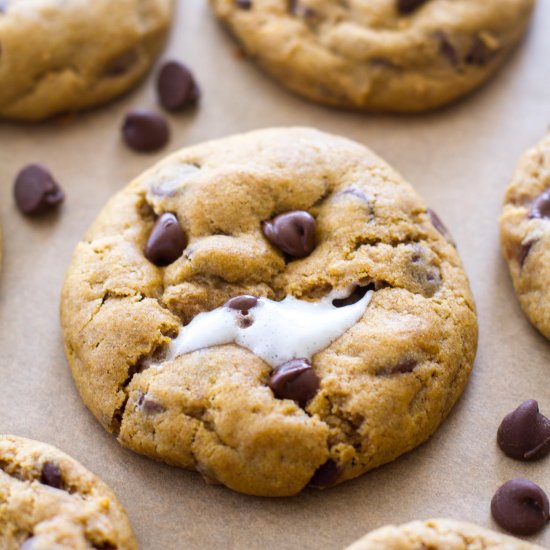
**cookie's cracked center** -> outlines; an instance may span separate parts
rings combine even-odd
[[[334,291],[319,301],[311,302],[300,300],[290,295],[280,302],[258,297],[257,303],[247,311],[246,318],[247,323],[243,323],[243,313],[239,310],[226,305],[208,312],[200,313],[186,326],[172,342],[169,349],[167,359],[171,360],[181,355],[205,348],[232,343],[245,347],[274,367],[296,358],[304,358],[311,359],[314,354],[326,348],[355,324],[363,316],[374,292],[370,289],[360,300],[344,307],[336,307],[332,301],[349,297],[354,289],[342,291]]]

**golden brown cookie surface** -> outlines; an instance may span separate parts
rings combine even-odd
[[[436,519],[425,521],[417,521],[398,526],[387,526],[373,531],[347,548],[346,550],[414,550],[427,548],[434,550],[542,550],[541,547],[468,523],[445,519]]]
[[[505,59],[523,34],[533,8],[534,0],[353,0],[338,2],[329,0],[210,0],[216,15],[229,28],[249,55],[287,88],[314,101],[336,106],[387,112],[419,112],[439,107],[465,95],[483,83]]]
[[[523,155],[516,168],[512,180],[507,188],[500,222],[501,244],[503,255],[508,263],[514,286],[522,307],[529,319],[541,333],[550,339],[550,292],[548,284],[550,277],[550,134],[543,141]]]
[[[1,0],[0,7],[0,118],[23,120],[40,120],[56,114],[89,108],[106,102],[120,95],[135,85],[150,67],[163,45],[171,17],[172,0],[95,0],[91,1],[71,0]]]
[[[73,459],[50,445],[19,437],[5,435],[0,437],[0,548],[7,550],[54,550],[64,548],[83,550],[91,548],[116,548],[122,550],[136,550],[137,546],[126,514],[113,493],[103,482]]]
[[[476,313],[467,280],[454,246],[442,235],[444,227],[407,183],[378,157],[358,143],[310,129],[282,128],[243,134],[181,150],[142,175],[109,202],[76,250],[65,280],[61,308],[66,351],[81,397],[107,430],[117,433],[120,442],[138,452],[186,468],[199,470],[204,476],[242,492],[261,495],[292,495],[304,488],[316,473],[314,484],[323,486],[353,478],[414,448],[432,434],[462,392],[473,363],[477,341]],[[269,385],[273,381],[272,366],[244,347],[232,344],[202,349],[166,360],[166,347],[201,312],[212,311],[240,294],[280,301],[288,295],[314,303],[336,290],[372,289],[372,297],[359,321],[310,359],[321,387],[306,401],[277,398]],[[314,250],[302,258],[291,257],[265,237],[265,222],[290,211],[306,211],[316,223]],[[170,220],[172,215],[184,236],[171,232],[178,251],[163,268],[145,258],[154,256],[149,247],[161,220]]]

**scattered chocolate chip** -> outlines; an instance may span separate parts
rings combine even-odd
[[[172,213],[164,213],[159,217],[154,226],[149,237],[145,250],[145,257],[154,264],[160,267],[166,266],[177,260],[182,254],[187,244],[186,238],[176,216]]]
[[[300,258],[308,256],[314,249],[316,245],[316,238],[315,234],[316,226],[316,221],[310,214],[304,211],[294,211],[281,214],[269,221],[263,222],[262,227],[264,234],[269,241],[291,257]]]
[[[466,63],[471,65],[484,66],[492,59],[493,59],[498,52],[498,48],[491,48],[480,36],[475,36],[471,47],[465,58]]]
[[[238,8],[245,10],[250,10],[252,7],[252,0],[235,0],[235,3]]]
[[[535,241],[531,241],[520,245],[517,258],[518,258],[518,262],[520,266],[520,269],[524,264],[526,259],[532,247],[535,243]]]
[[[310,482],[309,485],[316,488],[324,488],[335,484],[341,474],[341,470],[338,466],[336,462],[330,459],[317,469]]]
[[[542,529],[549,522],[549,503],[547,495],[539,486],[526,479],[516,478],[507,482],[498,489],[491,502],[491,511],[494,519],[502,528],[516,535],[531,535]]]
[[[452,66],[457,67],[459,63],[459,57],[456,49],[450,41],[450,40],[446,33],[442,31],[435,32],[435,37],[439,44],[439,52]]]
[[[377,372],[377,376],[390,376],[398,374],[408,373],[412,372],[416,367],[418,363],[412,359],[404,359],[399,364],[384,368]]]
[[[421,6],[426,3],[427,0],[397,0],[397,9],[399,13],[404,14],[409,14],[411,13]]]
[[[374,290],[374,284],[370,284],[366,286],[356,286],[352,292],[348,297],[344,298],[340,298],[332,300],[332,305],[338,308],[347,306],[356,303],[362,299],[366,294],[370,290]]]
[[[529,218],[546,219],[550,219],[550,189],[548,189],[538,196],[533,202],[531,206],[529,214]]]
[[[43,463],[40,481],[41,483],[57,489],[61,488],[63,484],[63,480],[61,471],[58,465],[52,462],[47,462]]]
[[[528,461],[541,459],[550,453],[550,420],[541,414],[536,400],[527,400],[512,412],[505,416],[497,432],[497,442],[502,451],[507,455],[515,459]]]
[[[244,315],[248,315],[250,309],[256,306],[258,302],[258,298],[250,295],[242,295],[233,298],[229,300],[224,304],[227,308],[231,309],[238,310]]]
[[[115,77],[120,76],[128,72],[137,62],[139,58],[138,54],[136,50],[129,50],[115,58],[109,61],[105,67],[104,74],[111,77]]]
[[[152,415],[158,414],[166,410],[164,406],[144,394],[140,396],[137,405],[145,414]]]
[[[454,241],[450,233],[437,214],[432,210],[428,208],[427,211],[429,215],[432,225],[437,229],[440,234],[444,236],[447,241],[454,245]]]
[[[23,214],[31,216],[42,214],[55,208],[61,204],[65,197],[64,193],[45,166],[38,164],[31,164],[22,169],[17,176],[14,185],[14,195],[17,207]]]
[[[159,74],[157,81],[157,91],[161,105],[166,109],[172,111],[180,110],[196,103],[200,97],[200,90],[191,72],[183,63],[176,61],[169,61],[164,64]]]
[[[123,136],[128,146],[137,151],[144,152],[148,152],[155,151],[163,147],[168,142],[169,136],[169,129],[165,120],[158,114],[142,109],[136,109],[129,112],[126,116],[123,124],[122,131]]]
[[[268,384],[277,399],[291,399],[297,401],[302,404],[314,397],[318,390],[320,385],[320,381],[318,376],[312,367],[310,361],[306,359],[293,359],[275,368],[271,374]]]

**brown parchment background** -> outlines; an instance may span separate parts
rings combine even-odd
[[[40,125],[0,124],[0,218],[4,232],[4,258],[0,281],[0,432],[30,437],[56,445],[96,473],[115,490],[127,510],[142,549],[339,549],[373,528],[389,523],[436,517],[450,517],[496,528],[489,515],[490,498],[501,483],[513,477],[528,477],[550,492],[550,458],[530,465],[507,459],[496,447],[495,438],[500,419],[524,399],[537,398],[543,411],[550,415],[550,344],[530,326],[520,309],[499,250],[497,224],[503,192],[519,155],[542,137],[550,121],[550,0],[540,0],[528,37],[495,79],[468,99],[440,112],[416,117],[369,116],[317,107],[287,93],[250,63],[237,56],[234,42],[213,19],[205,0],[181,0],[166,56],[184,59],[194,70],[205,95],[198,111],[169,117],[173,133],[169,147],[156,155],[139,155],[129,150],[120,142],[119,129],[124,112],[135,106],[156,107],[151,76],[136,91],[108,107],[76,117]],[[431,441],[391,464],[325,492],[307,490],[298,497],[283,499],[251,498],[203,482],[199,475],[162,465],[125,450],[101,428],[81,402],[73,384],[63,352],[58,319],[58,304],[62,279],[74,247],[107,199],[151,164],[181,146],[256,128],[289,125],[309,125],[352,138],[369,146],[399,170],[422,193],[452,231],[470,277],[477,304],[480,326],[480,343],[475,369],[465,395]],[[11,185],[18,170],[28,162],[46,162],[66,191],[67,200],[59,215],[35,222],[23,218],[14,209]],[[532,540],[550,548],[550,528]]]

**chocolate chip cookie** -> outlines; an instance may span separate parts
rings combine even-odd
[[[426,521],[416,521],[398,526],[387,526],[373,531],[347,548],[346,550],[416,550],[422,548],[433,550],[543,550],[542,547],[513,538],[472,524],[446,519],[435,519]]]
[[[233,33],[247,53],[287,88],[314,101],[330,105],[379,112],[421,112],[447,104],[465,95],[482,84],[503,62],[524,33],[534,5],[534,0],[375,0],[367,1],[287,0],[210,0],[216,15]]]
[[[150,67],[163,45],[171,16],[172,0],[97,0],[91,1],[69,0],[35,0],[31,2],[19,0],[0,0],[0,118],[37,121],[60,113],[85,109],[107,102],[134,86]]]
[[[504,257],[508,263],[514,286],[522,308],[530,320],[543,335],[550,339],[550,288],[548,284],[550,277],[550,133],[543,141],[524,155],[518,163],[511,181],[506,191],[500,223],[501,246]]]
[[[293,495],[308,485],[323,487],[351,479],[414,448],[432,434],[460,396],[472,367],[477,343],[477,322],[467,277],[444,225],[407,183],[383,161],[358,143],[310,129],[280,128],[240,135],[181,150],[142,175],[108,203],[75,251],[62,291],[61,318],[67,356],[81,397],[99,421],[127,447],[158,460],[199,472],[208,480],[253,495]]]
[[[131,550],[138,549],[126,514],[113,493],[104,483],[75,460],[50,445],[19,437],[4,435],[0,437],[0,547],[5,550],[39,550],[69,548],[77,550],[93,548]]]

